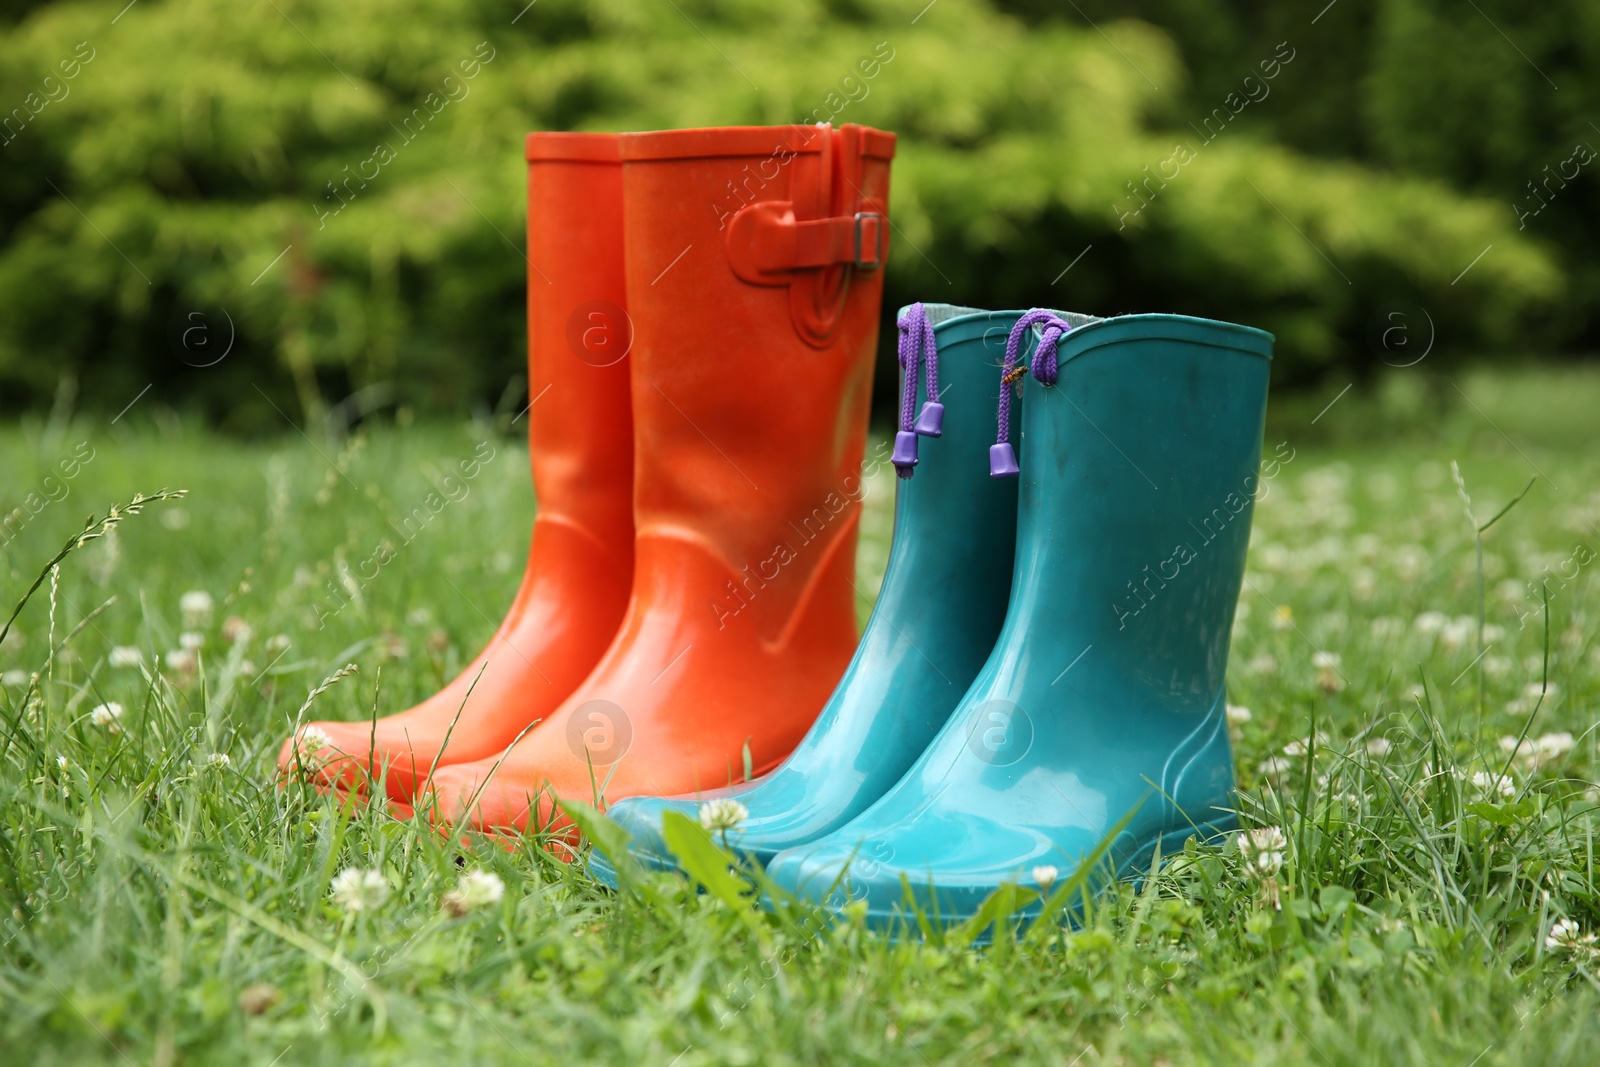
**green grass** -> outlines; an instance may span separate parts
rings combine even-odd
[[[215,438],[149,404],[114,426],[63,418],[0,429],[0,503],[54,494],[4,547],[0,594],[7,611],[87,516],[161,487],[187,488],[72,553],[33,598],[0,651],[0,1045],[5,1063],[429,1063],[689,1065],[703,1063],[1592,1063],[1600,1038],[1595,955],[1545,946],[1557,919],[1600,929],[1595,846],[1600,649],[1594,554],[1600,551],[1600,376],[1569,371],[1461,378],[1474,409],[1447,384],[1394,376],[1372,396],[1308,397],[1278,406],[1267,441],[1294,450],[1261,501],[1230,671],[1230,701],[1251,710],[1235,738],[1247,822],[1282,828],[1288,843],[1274,905],[1233,844],[1169,858],[1156,878],[1103,895],[1075,932],[1047,926],[976,949],[963,932],[935,943],[892,943],[854,923],[821,929],[798,911],[768,919],[664,875],[616,897],[536,847],[452,849],[428,832],[274,780],[274,751],[312,689],[348,662],[360,668],[315,698],[317,716],[360,718],[422,698],[454,673],[488,635],[516,586],[532,505],[516,431],[494,424],[387,429],[316,447],[297,433],[254,445]],[[400,517],[483,440],[496,450],[480,474],[369,582],[354,577]],[[461,875],[457,856],[504,879],[505,899],[456,918],[440,906]],[[382,870],[392,891],[377,909],[351,914],[330,899],[330,882],[345,867]],[[1472,784],[1507,765],[1501,737],[1572,733],[1537,765],[1513,760],[1514,797]],[[1449,461],[1458,460],[1481,525],[1534,480],[1526,496],[1483,535],[1482,577],[1489,649],[1478,658],[1479,560]],[[860,585],[875,590],[886,558],[892,485],[870,495]],[[185,624],[179,598],[190,589],[212,594],[212,618]],[[205,635],[194,671],[167,660],[187,629]],[[94,453],[69,482],[45,480],[83,441]],[[90,710],[112,700],[126,707],[115,731],[95,724]],[[142,648],[146,667],[112,667],[113,646]]]

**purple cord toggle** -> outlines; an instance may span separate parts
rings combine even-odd
[[[1013,446],[1008,441],[990,446],[990,464],[992,477],[1012,477],[1017,476],[1020,470]]]
[[[904,370],[899,429],[891,458],[901,478],[910,478],[917,461],[917,436],[939,437],[942,433],[943,405],[938,403],[937,348],[935,336],[924,305],[919,302],[909,306],[899,321],[899,364]],[[919,363],[925,367],[928,399],[919,413],[916,409],[918,391]]]
[[[913,431],[897,431],[891,459],[901,477],[910,477],[914,466],[918,463],[918,447],[917,436]]]
[[[1072,326],[1053,312],[1043,309],[1033,309],[1019,317],[1011,330],[1007,340],[997,412],[997,442],[990,450],[991,477],[1015,477],[1020,471],[1014,449],[1010,442],[1010,420],[1012,400],[1012,385],[1029,373],[1044,386],[1054,385],[1058,378],[1057,346]],[[1034,352],[1030,368],[1019,368],[1020,354],[1023,338],[1034,327],[1040,327],[1040,337]]]

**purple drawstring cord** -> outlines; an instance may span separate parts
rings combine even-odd
[[[937,438],[941,436],[944,407],[939,401],[937,345],[933,327],[927,320],[925,311],[919,303],[918,307],[923,319],[923,344],[927,399],[920,410],[914,428],[918,435]]]
[[[1029,373],[1044,386],[1054,385],[1058,377],[1057,344],[1073,326],[1052,312],[1044,309],[1032,309],[1020,317],[1011,330],[1007,341],[997,413],[997,443],[990,447],[990,472],[992,477],[1015,477],[1020,471],[1014,448],[1010,442],[1010,421],[1012,398],[1012,385]],[[1037,326],[1042,330],[1032,359],[1031,368],[1019,366],[1022,341],[1028,331]]]
[[[899,334],[898,356],[904,375],[900,409],[900,422],[891,459],[900,478],[910,478],[918,461],[917,436],[939,437],[942,433],[943,405],[938,402],[937,347],[934,332],[923,304],[919,302],[909,306],[898,322]],[[919,413],[915,410],[918,393],[919,362],[925,366],[928,399]]]

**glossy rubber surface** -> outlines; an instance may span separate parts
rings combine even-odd
[[[1016,482],[992,479],[974,459],[992,438],[999,379],[996,370],[1017,311],[982,312],[945,305],[927,305],[938,347],[938,370],[944,407],[942,435],[921,438],[914,477],[896,480],[894,528],[883,584],[853,660],[817,721],[795,752],[771,774],[748,784],[677,798],[639,797],[619,802],[609,814],[634,836],[633,850],[647,866],[675,866],[660,831],[663,812],[672,809],[693,817],[701,803],[719,797],[734,797],[750,812],[741,827],[726,834],[727,844],[763,865],[779,851],[817,839],[857,815],[897,782],[942,726],[978,672],[999,634],[1009,595],[1017,509]],[[590,866],[602,880],[613,881],[603,854],[593,853]],[[873,460],[887,469],[886,455]]]
[[[436,759],[443,764],[481,759],[502,751],[524,728],[548,716],[595,666],[623,619],[633,571],[633,451],[623,265],[622,166],[616,134],[535,133],[528,136],[529,186],[529,447],[537,510],[525,573],[513,604],[487,647],[444,690],[407,711],[373,721],[316,723],[332,740],[331,747],[303,755],[324,781],[358,789],[381,777],[392,800],[409,801]],[[279,763],[287,771],[295,757],[292,741],[284,742]],[[474,603],[491,604],[497,593],[467,589]]]
[[[870,918],[883,925],[903,914],[905,878],[917,904],[939,923],[966,919],[1003,881],[1032,886],[1034,866],[1051,865],[1065,878],[1131,813],[1110,854],[1118,870],[1135,869],[1159,840],[1169,853],[1193,832],[1208,835],[1232,826],[1233,768],[1225,720],[1224,681],[1231,624],[1243,574],[1263,428],[1271,337],[1259,331],[1178,316],[1137,314],[1074,329],[1060,344],[1060,381],[1047,389],[1027,378],[1022,433],[1018,542],[1009,613],[993,653],[945,727],[902,780],[865,813],[820,841],[783,852],[767,868],[779,886],[831,904],[864,898]]]
[[[722,203],[738,187],[746,198],[789,202],[799,218],[849,215],[863,198],[888,203],[889,160],[858,150],[864,139],[859,128],[776,127],[765,131],[684,131],[623,137],[627,288],[634,327],[633,370],[636,560],[631,598],[620,631],[594,671],[546,722],[498,758],[442,768],[433,780],[438,815],[479,827],[566,828],[551,795],[591,802],[645,793],[669,795],[713,788],[771,769],[799,743],[837,683],[856,646],[853,585],[860,485],[883,272],[835,266],[755,285],[735,276],[728,259]],[[812,302],[802,336],[796,300]],[[769,166],[776,145],[788,153],[785,164]],[[866,130],[878,146],[889,136]],[[758,143],[761,155],[740,155]]]

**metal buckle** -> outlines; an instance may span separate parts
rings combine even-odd
[[[885,216],[876,212],[857,212],[854,217],[854,264],[858,269],[869,270],[876,269],[882,265],[886,257],[887,245],[887,229]],[[867,219],[876,220],[878,237],[873,250],[874,258],[870,260],[863,260],[863,222]]]

